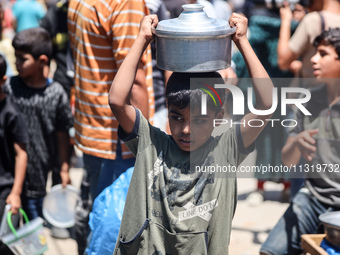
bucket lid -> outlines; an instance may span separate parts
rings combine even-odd
[[[182,6],[184,10],[179,16],[178,18],[163,20],[159,22],[155,31],[155,35],[162,37],[181,37],[179,38],[188,37],[210,37],[227,36],[235,32],[237,28],[231,28],[226,20],[220,19],[209,18],[203,10],[204,6],[200,4],[187,4]]]
[[[71,185],[67,185],[64,189],[61,184],[59,184],[52,187],[49,192],[45,197],[43,203],[43,214],[46,220],[52,225],[56,227],[63,228],[67,228],[72,227],[75,223],[75,211],[76,205],[79,195],[77,189]]]

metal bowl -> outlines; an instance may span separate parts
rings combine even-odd
[[[231,37],[235,32],[237,28],[231,28],[226,20],[216,19],[209,18],[203,10],[204,6],[199,4],[188,4],[182,6],[184,10],[178,18],[160,21],[154,32],[156,36],[156,58],[157,66],[162,69],[178,72],[207,72],[224,69],[230,66],[231,60]]]
[[[331,245],[335,247],[340,248],[340,211],[333,211],[335,212],[330,212],[324,213],[319,216],[319,219],[322,223],[324,225],[326,237],[325,238]]]

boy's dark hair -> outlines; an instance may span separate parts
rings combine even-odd
[[[34,28],[23,30],[19,32],[15,35],[13,39],[12,44],[15,50],[21,50],[27,53],[32,55],[36,61],[41,55],[46,55],[50,61],[52,54],[52,42],[51,38],[49,34],[45,29],[38,27]]]
[[[208,109],[213,109],[217,114],[221,109],[225,99],[225,89],[215,89],[214,86],[216,84],[225,84],[224,80],[218,72],[196,73],[178,73],[174,72],[170,77],[167,84],[166,91],[167,106],[173,105],[181,109],[184,109],[190,106],[192,109],[197,107],[201,108],[201,99],[203,93],[207,94],[207,105]],[[208,96],[208,92],[210,93]]]
[[[340,59],[340,29],[339,27],[337,28],[329,28],[329,30],[323,31],[320,35],[316,37],[313,43],[314,46],[317,47],[324,41],[324,42],[333,46],[334,47],[339,59]]]
[[[5,76],[7,69],[7,64],[5,59],[0,53],[0,79],[1,79]]]

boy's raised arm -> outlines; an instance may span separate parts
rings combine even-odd
[[[135,110],[131,104],[131,99],[130,101],[132,87],[134,83],[137,70],[142,55],[149,43],[153,40],[154,36],[152,33],[152,27],[155,27],[158,23],[158,19],[156,15],[150,15],[143,18],[140,25],[140,31],[135,41],[120,67],[114,79],[109,92],[109,104],[113,113],[118,121],[122,129],[128,134],[132,132],[136,117]]]
[[[246,35],[247,31],[247,18],[242,15],[235,13],[233,13],[230,18],[229,21],[230,26],[233,27],[237,26],[237,30],[232,39],[238,48],[242,55],[246,64],[250,78],[252,78],[253,88],[255,94],[256,100],[255,109],[260,110],[265,110],[270,109],[272,105],[273,85],[270,79],[268,74],[264,68],[262,64],[256,55],[249,42]],[[260,115],[249,113],[242,119],[241,123],[245,123],[245,125],[241,124],[241,132],[245,149],[246,148],[249,147],[255,140],[264,128],[267,122],[265,120],[270,118],[272,114],[264,115]],[[247,124],[250,119],[262,120],[264,123],[264,125],[260,127],[251,127]]]

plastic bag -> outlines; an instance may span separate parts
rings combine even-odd
[[[119,178],[114,181],[112,185],[103,190],[93,203],[93,208],[90,214],[90,219],[89,224],[92,231],[92,235],[90,245],[86,252],[89,255],[112,255],[113,253],[119,232],[122,217],[127,193],[133,171],[133,166],[119,176]]]
[[[0,240],[1,238],[1,237],[9,233],[11,233],[11,231],[7,223],[7,214],[10,210],[11,209],[11,205],[9,204],[7,204],[4,209],[4,210],[0,225]]]
[[[2,237],[10,233],[12,233],[10,227],[8,226],[7,219],[7,214],[10,210],[11,209],[11,205],[9,204],[7,204],[4,209],[2,216],[2,219],[0,225],[0,254],[2,255],[4,254],[9,255],[9,254],[13,255],[13,254],[6,244],[5,246],[5,244],[2,241]],[[16,228],[19,226],[20,218],[20,214],[18,213],[14,215],[12,213],[12,215],[11,219],[13,224]]]
[[[7,212],[7,222],[12,232],[2,237],[3,243],[7,245],[15,255],[36,255],[43,254],[47,249],[47,244],[46,239],[44,235],[43,223],[43,219],[39,217],[29,222],[27,215],[20,207],[19,211],[23,216],[26,222],[23,226],[16,230],[13,226],[11,219],[12,212]]]

